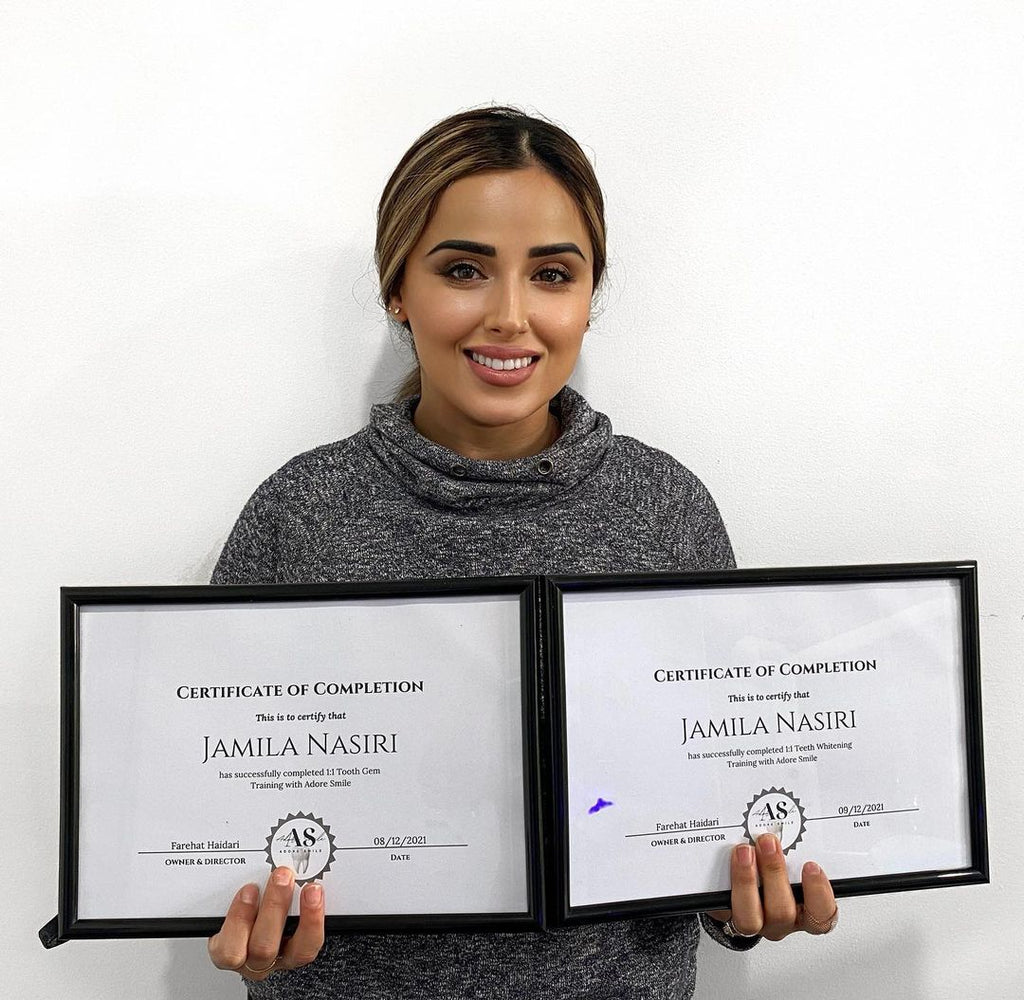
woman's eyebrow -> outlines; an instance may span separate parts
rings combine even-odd
[[[535,257],[554,256],[562,253],[575,253],[585,261],[586,259],[583,253],[575,243],[568,242],[539,246],[530,248],[527,255],[532,258]]]
[[[438,244],[425,255],[429,256],[441,250],[450,249],[490,257],[496,257],[496,247],[471,241],[454,239],[452,240],[445,240]]]
[[[429,256],[441,250],[448,249],[477,254],[481,256],[494,257],[498,254],[494,246],[470,241],[453,239],[443,241],[430,250],[425,256]],[[575,243],[567,242],[533,247],[528,250],[528,257],[532,258],[557,255],[563,253],[574,253],[578,255],[585,261],[585,256]]]

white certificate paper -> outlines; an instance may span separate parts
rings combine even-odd
[[[83,605],[78,612],[79,765],[77,918],[82,921],[222,916],[235,891],[249,880],[262,884],[274,865],[289,864],[300,882],[323,881],[330,915],[515,914],[529,909],[524,803],[522,652],[518,595],[461,596],[118,605]]]
[[[798,882],[803,861],[816,860],[833,880],[965,868],[971,863],[965,739],[961,621],[956,580],[925,579],[780,586],[733,586],[672,590],[568,591],[562,596],[569,908],[728,890],[730,848],[768,830],[780,836],[793,882]]]

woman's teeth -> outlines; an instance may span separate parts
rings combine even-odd
[[[510,370],[517,369],[529,366],[535,360],[533,356],[510,359],[493,359],[482,355],[475,352],[471,352],[471,357],[473,361],[486,367],[496,370]]]

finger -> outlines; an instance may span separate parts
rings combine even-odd
[[[324,917],[325,911],[323,886],[318,883],[309,883],[302,888],[299,899],[300,911],[299,923],[294,934],[285,945],[282,954],[282,961],[278,963],[278,968],[294,969],[310,963],[317,957],[324,943]]]
[[[748,844],[741,844],[733,849],[731,861],[731,917],[733,926],[741,935],[753,935],[760,932],[764,921],[761,902],[758,890],[757,867],[754,848]]]
[[[248,956],[245,963],[250,968],[242,970],[246,978],[263,978],[258,975],[251,975],[252,970],[267,970],[268,975],[281,952],[283,930],[291,905],[294,888],[294,872],[289,867],[280,866],[272,872],[265,887],[261,904],[248,941]]]
[[[798,910],[790,883],[784,855],[778,838],[772,834],[764,833],[757,839],[757,859],[762,885],[764,917],[763,935],[771,940],[779,940],[796,929]]]
[[[240,969],[247,960],[249,937],[259,909],[259,887],[253,883],[242,887],[233,898],[219,932],[208,939],[208,949],[212,962],[217,968],[234,971]]]
[[[837,905],[831,885],[826,875],[819,865],[814,862],[806,862],[802,869],[803,902],[799,924],[802,929],[812,934],[821,935],[829,932],[829,925],[836,913]]]

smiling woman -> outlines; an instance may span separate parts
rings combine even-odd
[[[550,401],[566,383],[576,363],[589,317],[593,285],[590,240],[576,203],[556,179],[540,167],[476,174],[456,181],[442,194],[429,224],[409,254],[399,290],[390,299],[392,314],[408,323],[419,361],[420,401],[413,420],[418,430],[429,438],[473,458],[521,457],[539,452],[557,438],[558,423],[549,409]]]
[[[214,572],[214,583],[260,583],[720,569],[733,566],[732,550],[717,508],[700,481],[674,458],[612,431],[611,422],[566,385],[579,355],[605,264],[604,200],[589,163],[574,139],[552,124],[507,107],[468,111],[440,122],[414,143],[388,181],[379,205],[376,250],[382,305],[413,343],[418,365],[393,403],[374,406],[369,424],[353,436],[298,456],[259,486],[236,523]],[[686,998],[694,991],[698,920],[693,916],[567,927],[542,934],[324,935],[324,887],[308,882],[299,894],[300,919],[294,936],[281,937],[294,892],[294,872],[276,868],[261,895],[256,884],[240,888],[209,948],[215,965],[243,974],[252,997],[309,998],[611,997]],[[831,886],[818,865],[804,866],[803,905],[796,904],[777,839],[769,833],[731,853],[732,909],[702,919],[713,938],[735,950],[798,930],[827,934],[837,917]]]
[[[507,108],[487,108],[452,116],[425,132],[401,160],[386,185],[379,204],[376,252],[383,302],[414,344],[419,364],[399,392],[400,397],[421,396],[414,423],[428,436],[474,457],[517,457],[534,453],[554,441],[558,429],[546,407],[571,374],[589,318],[591,300],[603,277],[606,257],[603,197],[592,167],[576,142],[554,124]],[[453,399],[459,385],[477,390],[466,397],[471,412],[463,413]],[[529,385],[520,392],[494,391]]]

